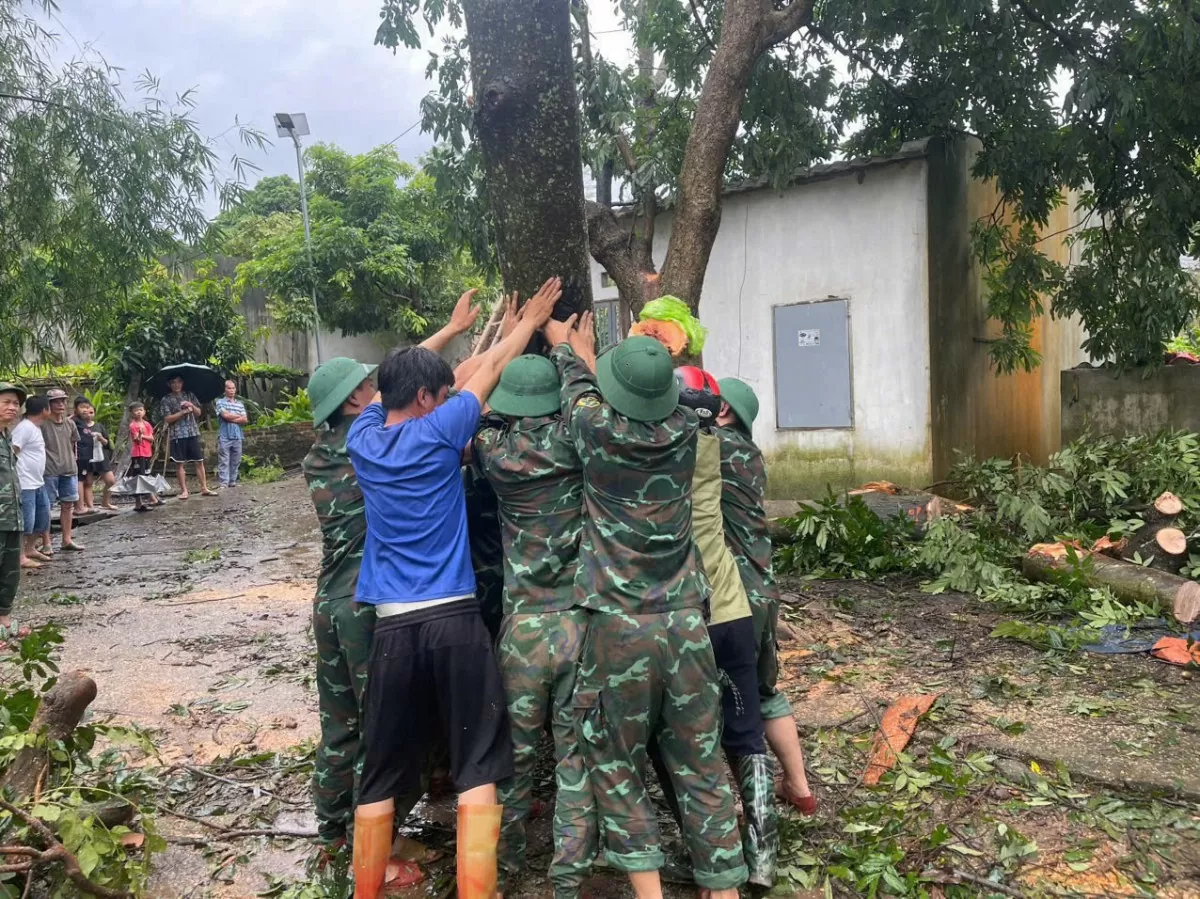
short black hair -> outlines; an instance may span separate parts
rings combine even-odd
[[[390,350],[378,369],[378,384],[384,408],[390,410],[403,409],[413,402],[423,387],[436,397],[443,389],[454,385],[454,374],[449,364],[436,353],[419,346],[410,346]]]
[[[74,401],[73,405],[76,410],[81,406],[86,405],[92,405],[90,400],[85,396],[77,396]]]
[[[26,415],[31,416],[37,416],[47,411],[49,407],[49,401],[44,395],[35,395],[28,398],[25,405]]]
[[[139,408],[143,409],[145,408],[144,403],[139,401],[135,401],[130,403],[128,407],[131,412]]]

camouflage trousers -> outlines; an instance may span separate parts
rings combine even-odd
[[[313,790],[319,834],[323,841],[330,842],[347,836],[352,824],[356,784],[362,761],[361,742],[362,702],[366,689],[369,659],[375,624],[374,607],[355,603],[352,596],[334,599],[318,599],[313,606],[313,629],[317,652],[316,682],[318,694],[321,735],[314,766]]]
[[[792,710],[788,697],[777,688],[779,668],[777,631],[780,605],[778,600],[764,600],[751,595],[750,600],[754,624],[759,646],[758,661],[758,679],[761,713],[763,720],[792,717]]]
[[[657,871],[664,863],[656,812],[648,796],[644,778],[648,742],[656,740],[679,801],[683,834],[693,865],[696,884],[708,889],[731,889],[746,883],[747,877],[734,802],[721,749],[721,687],[707,628],[700,609],[645,615],[593,613],[581,658],[575,696],[575,718],[585,762],[590,772],[601,821],[605,857],[613,867],[626,872]]]
[[[21,577],[20,559],[21,555],[22,535],[21,531],[2,531],[0,535],[0,614],[7,615],[11,612],[19,588]]]
[[[556,899],[577,899],[598,849],[598,824],[592,790],[575,735],[572,702],[577,666],[587,630],[589,612],[577,609],[557,613],[512,615],[504,620],[498,647],[499,663],[505,685],[514,749],[515,776],[499,784],[499,802],[504,806],[499,857],[501,881],[523,869],[526,846],[525,824],[530,812],[533,772],[539,743],[548,721],[554,738],[556,795],[553,823],[554,854],[549,873]]]

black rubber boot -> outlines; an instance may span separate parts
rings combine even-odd
[[[749,884],[769,889],[774,886],[780,842],[777,812],[775,806],[774,776],[772,763],[766,753],[740,757],[735,764],[743,810],[742,836],[744,857],[749,871]]]

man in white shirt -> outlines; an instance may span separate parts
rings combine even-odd
[[[40,425],[48,415],[49,403],[45,396],[34,396],[27,399],[25,418],[12,430],[12,442],[17,455],[16,465],[21,491],[21,503],[24,534],[21,557],[21,568],[39,568],[43,562],[49,562],[51,558],[38,549],[38,543],[49,546],[50,516],[49,497],[44,486],[44,476],[46,464],[46,447]]]

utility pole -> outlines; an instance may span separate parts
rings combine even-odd
[[[320,317],[317,296],[316,275],[313,260],[310,222],[305,184],[301,137],[309,135],[310,131],[305,114],[289,114],[279,113],[274,116],[278,137],[291,137],[295,146],[306,251],[311,277],[311,295],[315,321],[313,330],[318,367],[323,361],[320,333]]]

